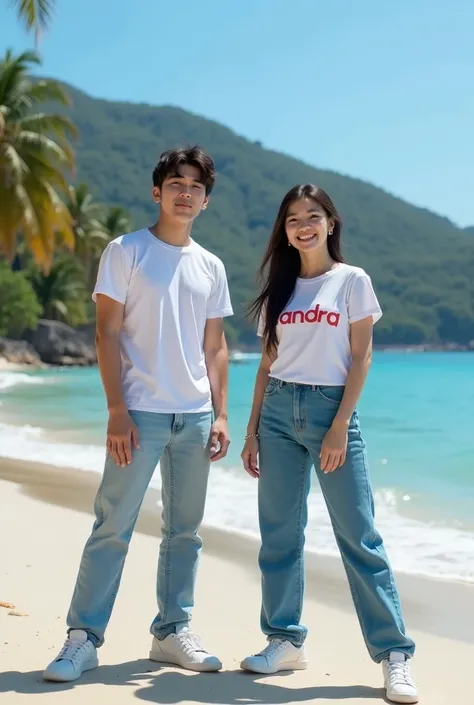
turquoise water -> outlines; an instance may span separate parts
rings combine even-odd
[[[397,567],[402,570],[474,580],[474,353],[389,353],[377,352],[359,408],[363,430],[367,441],[372,479],[375,491],[378,522]],[[97,368],[87,369],[57,369],[35,372],[0,372],[0,454],[12,457],[22,457],[100,472],[102,468],[106,418],[104,397]],[[255,483],[242,472],[239,456],[252,397],[257,361],[249,358],[240,364],[230,365],[229,418],[232,441],[228,457],[213,472],[206,516],[207,522],[245,532],[256,533]],[[310,502],[309,548],[324,553],[334,552],[335,548],[322,499],[315,485]],[[154,481],[159,486],[158,472]]]

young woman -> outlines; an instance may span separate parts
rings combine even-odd
[[[383,315],[368,275],[361,269],[344,263],[341,253],[341,221],[333,202],[323,190],[311,184],[292,188],[282,201],[261,269],[264,287],[250,310],[259,318],[258,331],[263,340],[262,357],[256,380],[253,403],[242,458],[246,472],[259,479],[258,498],[261,544],[259,563],[262,575],[261,627],[269,642],[264,650],[245,659],[241,665],[246,670],[263,673],[307,668],[303,646],[308,630],[300,624],[304,587],[303,549],[311,466],[315,467],[342,558],[360,625],[371,659],[382,664],[388,698],[394,702],[415,703],[418,695],[408,669],[416,645],[406,636],[399,597],[382,540],[374,525],[374,506],[365,448],[356,407],[371,361],[373,324]]]

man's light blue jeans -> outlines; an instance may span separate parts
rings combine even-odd
[[[105,631],[108,624],[119,587],[129,544],[144,496],[157,464],[161,459],[162,493],[162,540],[159,552],[157,583],[158,613],[151,626],[150,632],[159,638],[163,638],[190,620],[194,599],[195,578],[202,541],[198,533],[203,518],[210,465],[209,439],[212,420],[211,413],[165,414],[131,410],[131,415],[138,428],[140,449],[132,450],[132,463],[122,469],[108,454],[101,483],[94,504],[96,519],[83,553],[76,585],[67,619],[69,629],[84,629],[97,648],[103,644]]]
[[[295,645],[303,645],[308,629],[300,624],[304,591],[304,534],[307,521],[307,500],[311,483],[311,468],[314,464],[342,558],[356,611],[368,651],[373,661],[380,662],[393,650],[401,651],[411,657],[416,649],[413,641],[406,635],[400,602],[393,574],[381,538],[374,525],[374,502],[369,477],[365,444],[361,434],[357,410],[353,413],[348,433],[347,455],[344,465],[328,475],[321,472],[319,455],[324,436],[331,426],[344,392],[343,386],[317,386],[290,384],[271,379],[265,392],[259,428],[260,440],[259,518],[262,544],[259,555],[259,563],[262,575],[262,595],[261,628],[266,635],[288,639]]]

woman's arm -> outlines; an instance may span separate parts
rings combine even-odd
[[[265,351],[262,351],[262,356],[256,378],[254,389],[253,401],[247,429],[247,434],[253,434],[258,433],[259,422],[264,393],[269,381],[269,372],[272,362],[272,360]]]
[[[348,426],[352,415],[363,389],[372,360],[372,345],[373,323],[372,315],[350,325],[350,342],[352,358],[351,368],[347,377],[344,395],[333,423],[340,423]]]
[[[337,413],[331,426],[323,441],[321,452],[321,469],[326,473],[335,470],[343,464],[346,456],[347,438],[349,423],[362,391],[372,360],[372,347],[373,319],[371,315],[350,325],[350,341],[352,357],[351,368],[347,377],[344,394]]]
[[[241,455],[245,470],[253,477],[259,477],[259,471],[257,463],[258,449],[258,431],[262,404],[263,404],[264,393],[268,383],[269,377],[269,371],[273,360],[266,352],[264,346],[262,346],[262,355],[255,382],[252,407],[247,428],[247,434],[244,447]]]

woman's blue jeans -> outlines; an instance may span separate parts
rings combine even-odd
[[[260,443],[259,515],[261,538],[259,561],[262,577],[261,628],[268,637],[284,637],[296,645],[303,645],[308,629],[300,624],[304,591],[304,537],[307,520],[307,501],[311,483],[311,465],[315,467],[346,572],[357,615],[370,656],[375,662],[381,662],[393,650],[399,650],[411,657],[415,649],[414,642],[406,635],[399,595],[382,540],[374,525],[374,502],[369,476],[365,444],[361,434],[357,410],[353,413],[348,432],[347,456],[344,465],[327,475],[321,471],[319,456],[323,439],[331,425],[343,395],[344,387],[290,384],[272,378],[265,392],[259,429]]]

